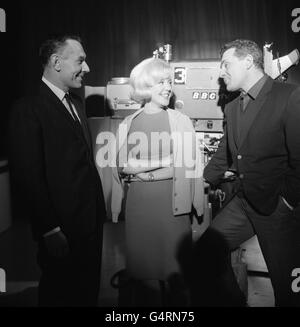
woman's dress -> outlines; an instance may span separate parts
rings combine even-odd
[[[127,260],[126,267],[130,276],[137,279],[148,280],[166,280],[174,273],[179,273],[180,269],[176,257],[177,250],[181,240],[185,237],[191,237],[191,225],[189,215],[174,216],[172,208],[173,186],[173,179],[148,182],[131,182],[127,193],[125,217],[126,241],[126,256]],[[140,159],[148,159],[167,158],[172,152],[172,145],[167,111],[163,110],[161,112],[153,114],[148,114],[144,112],[140,113],[132,122],[128,136],[128,153],[131,151],[133,155]],[[167,132],[169,136],[166,142],[160,142],[159,146],[151,146],[151,139],[155,140],[153,132]],[[142,132],[146,134],[148,142],[148,146],[143,142],[132,142],[132,137],[138,132]],[[158,144],[157,141],[152,144]]]

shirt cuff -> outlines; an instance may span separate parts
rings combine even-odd
[[[43,235],[45,237],[49,236],[58,232],[61,231],[60,227],[57,227],[52,230],[48,232]]]

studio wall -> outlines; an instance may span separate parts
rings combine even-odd
[[[34,93],[40,81],[41,73],[38,57],[38,45],[48,35],[54,33],[63,33],[78,34],[83,38],[88,61],[91,71],[86,77],[85,83],[89,85],[105,86],[112,77],[128,76],[133,66],[144,58],[152,56],[152,52],[159,46],[169,42],[173,47],[173,60],[194,60],[219,58],[219,50],[223,43],[236,38],[245,38],[254,39],[261,47],[267,42],[274,42],[274,55],[278,51],[280,55],[284,55],[296,48],[300,49],[300,32],[292,31],[292,23],[297,17],[292,17],[292,10],[300,6],[295,0],[286,0],[279,3],[271,0],[106,0],[86,0],[81,2],[52,0],[38,3],[26,1],[7,7],[7,31],[4,39],[1,35],[1,43],[6,52],[5,64],[9,67],[2,91],[8,104],[1,107],[1,130],[0,155],[6,152],[5,132],[10,105],[18,97]],[[300,65],[289,71],[289,81],[300,84]],[[3,91],[4,86],[7,90]]]

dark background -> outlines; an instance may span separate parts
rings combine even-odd
[[[132,68],[144,58],[151,57],[154,50],[163,44],[170,43],[173,47],[173,57],[174,61],[187,60],[218,59],[220,47],[226,42],[238,38],[247,38],[255,40],[261,47],[267,42],[274,42],[274,56],[278,50],[281,57],[296,48],[300,49],[300,33],[294,33],[290,27],[294,19],[291,15],[292,9],[300,7],[299,0],[284,0],[280,2],[269,0],[106,0],[97,0],[67,1],[61,0],[31,1],[1,0],[0,7],[6,10],[7,33],[0,33],[0,160],[7,157],[7,128],[10,109],[14,100],[22,96],[34,94],[40,82],[42,72],[39,64],[38,49],[40,42],[52,33],[79,34],[83,39],[91,72],[86,76],[86,85],[105,86],[112,77],[128,77]],[[23,212],[23,205],[13,206],[13,218],[21,218],[6,232],[0,235],[0,266],[6,270],[8,281],[36,281],[40,275],[35,260],[36,246],[31,239],[30,229]],[[35,305],[36,291],[27,291],[20,298],[21,306]],[[300,85],[300,64],[289,71],[289,81]],[[106,240],[113,240],[114,230],[112,235],[106,236]],[[113,248],[110,243],[106,248]],[[120,248],[125,248],[123,243]],[[108,260],[104,263],[110,264]]]
[[[213,59],[219,58],[219,49],[225,42],[238,38],[247,38],[255,40],[261,47],[267,42],[274,42],[273,53],[275,57],[278,50],[281,57],[296,48],[300,49],[300,33],[294,33],[290,27],[294,19],[291,15],[292,9],[300,7],[299,1],[287,0],[279,2],[268,0],[110,0],[60,1],[55,0],[36,2],[31,1],[15,2],[11,0],[9,4],[2,1],[0,7],[6,9],[7,21],[7,33],[0,33],[1,87],[0,122],[0,158],[7,154],[7,139],[6,134],[7,122],[11,105],[16,98],[34,93],[40,81],[42,71],[39,64],[38,55],[39,44],[48,34],[57,33],[79,34],[83,39],[91,72],[86,77],[85,83],[89,85],[105,86],[112,77],[129,76],[130,71],[138,62],[147,57],[151,57],[153,52],[158,46],[169,43],[173,46],[173,61],[186,60]],[[300,65],[289,70],[289,81],[300,85]]]

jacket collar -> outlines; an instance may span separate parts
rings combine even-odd
[[[257,96],[255,100],[248,104],[247,110],[251,112],[246,129],[244,130],[241,138],[238,145],[235,143],[238,149],[241,148],[255,121],[262,107],[266,100],[267,96],[272,89],[274,81],[269,77],[267,77],[266,81],[261,90]],[[237,127],[236,116],[236,112],[239,108],[239,97],[235,98],[230,104],[231,109],[229,111],[231,116],[232,126],[229,125],[228,131],[231,136],[232,140],[235,140],[234,132],[236,132]]]

